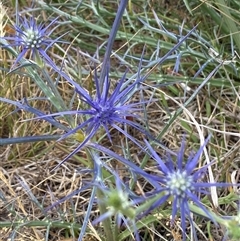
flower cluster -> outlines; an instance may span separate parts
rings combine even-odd
[[[212,163],[198,167],[200,158],[210,138],[210,135],[195,154],[190,156],[185,160],[185,139],[183,139],[178,154],[165,148],[169,152],[165,161],[160,157],[150,142],[145,140],[145,145],[127,132],[127,126],[136,130],[154,143],[160,143],[143,126],[135,121],[141,118],[139,112],[144,111],[144,105],[152,100],[132,102],[132,97],[143,89],[142,85],[149,75],[150,70],[146,75],[142,75],[142,69],[143,55],[141,58],[137,74],[127,78],[127,72],[119,79],[117,85],[113,88],[110,77],[110,56],[114,40],[122,17],[127,4],[127,0],[121,0],[106,51],[100,77],[95,70],[94,79],[94,91],[89,92],[80,84],[54,64],[47,52],[62,36],[54,40],[49,37],[55,29],[52,25],[57,22],[57,18],[44,28],[43,24],[38,25],[34,18],[20,18],[20,25],[14,25],[15,34],[11,36],[1,37],[0,41],[5,48],[18,47],[19,53],[12,68],[18,63],[22,63],[26,54],[30,52],[34,61],[42,68],[44,61],[53,68],[53,70],[69,84],[73,86],[75,93],[81,103],[81,109],[74,110],[63,108],[68,105],[58,105],[54,102],[60,95],[55,88],[55,84],[50,80],[41,82],[42,90],[50,89],[47,98],[57,111],[46,114],[30,105],[28,100],[20,101],[15,101],[0,97],[0,101],[15,105],[19,109],[33,113],[37,119],[45,120],[55,127],[65,131],[58,140],[58,142],[74,134],[80,144],[63,159],[56,168],[83,149],[90,163],[87,170],[92,174],[92,181],[68,196],[69,197],[90,188],[92,189],[92,193],[79,238],[81,240],[87,227],[91,214],[91,210],[96,200],[101,214],[93,223],[94,226],[102,221],[108,240],[118,240],[120,233],[120,222],[123,220],[130,233],[134,233],[136,240],[140,240],[138,229],[137,220],[157,211],[161,212],[162,207],[171,201],[171,219],[172,223],[180,216],[182,239],[186,240],[188,236],[187,229],[187,222],[189,222],[192,230],[193,240],[198,240],[194,222],[194,215],[202,215],[215,223],[219,222],[214,215],[201,201],[202,195],[206,195],[211,187],[225,187],[231,185],[226,183],[209,183],[202,177],[207,176],[207,171]],[[139,166],[132,161],[132,152],[127,158],[119,155],[108,148],[100,145],[96,140],[101,129],[114,146],[111,134],[111,128],[116,130],[137,146],[141,153],[149,157],[156,162],[158,169],[150,174],[145,170],[144,165]],[[175,70],[178,72],[182,55],[177,51],[180,47],[185,48],[182,45],[195,29],[191,30],[185,35],[176,36],[166,30],[158,18],[159,24],[166,33],[172,36],[177,43],[162,57],[155,61],[153,65],[148,64],[147,68],[154,68],[165,61],[174,58],[178,55]],[[128,172],[129,176],[125,184],[119,176],[117,171],[103,158],[114,159],[123,164]],[[135,194],[134,187],[140,176],[153,187],[151,192],[143,192],[142,196]],[[70,122],[68,127],[58,122],[58,116],[77,116],[75,127]],[[32,77],[43,78],[37,71],[31,71]],[[191,208],[191,203],[201,209],[201,213]],[[29,71],[36,67],[31,61]],[[37,141],[32,137],[27,137],[27,141]],[[111,228],[115,223],[119,232]],[[109,185],[107,184],[109,180],[115,180]],[[50,94],[55,97],[50,99]],[[6,44],[5,40],[11,42]],[[149,24],[142,22],[147,26]]]

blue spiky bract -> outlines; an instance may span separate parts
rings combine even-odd
[[[45,28],[43,24],[37,24],[36,20],[32,17],[28,18],[24,17],[19,17],[19,25],[14,25],[13,28],[15,33],[11,36],[2,37],[2,38],[11,42],[7,46],[18,47],[19,53],[12,67],[13,70],[17,63],[21,63],[21,61],[30,50],[31,59],[39,64],[41,64],[45,61],[41,61],[41,58],[46,61],[49,65],[57,71],[59,71],[55,64],[47,54],[47,50],[51,47],[57,42],[61,42],[59,40],[60,37],[56,39],[51,39],[50,36],[55,28],[51,28],[53,24],[57,21],[57,18],[50,22]]]
[[[109,72],[107,70],[102,91],[100,89],[100,84],[96,71],[94,78],[95,88],[96,92],[92,97],[86,90],[79,86],[75,87],[75,91],[78,93],[80,101],[82,102],[81,106],[85,106],[85,109],[69,111],[59,112],[55,114],[46,115],[46,117],[64,115],[77,115],[79,123],[76,127],[72,129],[62,136],[61,140],[76,133],[81,130],[85,137],[81,144],[62,161],[61,164],[64,162],[81,149],[97,134],[100,129],[104,129],[105,132],[109,140],[112,141],[110,131],[111,127],[120,132],[139,146],[139,143],[136,139],[127,133],[127,131],[120,125],[127,125],[137,129],[143,133],[146,131],[137,123],[133,121],[138,117],[137,113],[141,108],[141,102],[133,103],[129,103],[129,96],[131,96],[140,88],[141,78],[134,81],[125,87],[126,72],[118,82],[118,83],[111,93],[110,86]]]
[[[185,139],[183,139],[179,153],[178,151],[176,162],[169,154],[166,161],[163,161],[160,157],[146,140],[146,144],[149,150],[149,153],[154,159],[157,163],[161,175],[152,175],[152,179],[162,185],[161,187],[156,189],[152,195],[156,198],[156,195],[159,195],[159,199],[153,203],[149,209],[143,214],[145,215],[151,211],[154,210],[162,205],[171,198],[172,202],[172,210],[171,216],[172,224],[179,213],[180,216],[181,226],[183,238],[184,241],[186,238],[186,220],[188,219],[193,230],[194,240],[197,240],[196,233],[194,227],[193,221],[191,215],[192,214],[189,205],[189,201],[191,201],[203,210],[207,217],[216,223],[212,215],[205,207],[200,200],[199,195],[208,194],[208,189],[213,186],[229,186],[229,184],[223,183],[212,183],[204,182],[202,178],[206,175],[207,169],[212,163],[203,166],[199,168],[197,168],[201,154],[203,153],[203,150],[210,138],[210,135],[196,153],[196,154],[189,157],[186,162],[184,157],[185,147]]]

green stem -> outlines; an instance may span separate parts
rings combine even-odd
[[[102,222],[107,241],[116,241],[115,237],[117,236],[113,235],[112,224],[110,217],[107,218],[102,221]],[[100,211],[100,215],[102,215],[108,211],[107,207],[104,202],[100,201],[105,199],[104,193],[98,188],[97,187],[96,195],[98,200],[101,200],[98,202],[98,206]]]
[[[99,157],[95,154],[97,153],[91,152],[94,151],[87,148],[86,147],[86,152],[87,158],[92,165],[94,165],[93,169],[96,176],[95,179],[96,182],[103,179],[102,175],[102,171],[104,170],[100,161],[99,162]],[[102,215],[109,211],[108,210],[106,205],[102,200],[106,199],[105,198],[105,196],[103,192],[100,188],[96,187],[96,195],[97,197],[99,210],[101,215]],[[102,221],[103,226],[106,237],[106,240],[109,241],[107,240],[115,241],[114,235],[113,234],[111,218],[109,217]]]

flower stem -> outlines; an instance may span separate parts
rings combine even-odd
[[[116,241],[115,237],[117,236],[113,235],[111,220],[109,216],[108,218],[104,219],[102,222],[104,230],[106,236],[106,240]],[[100,216],[101,215],[107,212],[107,207],[104,202],[102,202],[100,201],[98,204],[100,212]],[[104,194],[100,188],[97,188],[96,195],[97,195],[97,199],[100,200],[104,200],[105,197]]]
[[[96,182],[96,184],[101,184],[103,178],[102,175],[102,170],[103,170],[101,161],[99,157],[95,151],[91,149],[86,148],[86,152],[87,158],[93,162],[94,164],[94,178]],[[108,212],[106,203],[105,203],[100,200],[104,200],[105,198],[104,192],[96,185],[95,187],[97,199],[99,202],[98,201],[98,206],[100,211],[100,215],[102,215]],[[107,219],[102,220],[102,222],[104,230],[106,236],[106,240],[109,240],[113,241],[117,240],[115,239],[113,234],[111,222],[111,218],[109,217],[105,218]]]

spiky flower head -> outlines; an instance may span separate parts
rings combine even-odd
[[[51,39],[50,36],[55,28],[49,29],[55,23],[57,19],[55,19],[49,24],[44,28],[44,24],[38,24],[33,17],[28,18],[20,17],[18,25],[14,25],[13,29],[14,34],[12,36],[0,37],[3,39],[10,41],[10,44],[6,44],[5,46],[19,47],[19,53],[12,68],[14,68],[17,63],[21,61],[22,57],[23,59],[27,52],[33,57],[31,58],[41,66],[43,64],[42,58],[53,68],[57,68],[56,66],[46,52],[54,43],[59,42],[59,38],[55,39]]]
[[[193,222],[189,205],[189,201],[191,201],[204,211],[207,217],[213,221],[215,221],[213,217],[210,213],[204,206],[200,200],[199,195],[208,193],[208,188],[215,186],[229,186],[229,184],[223,183],[213,183],[203,182],[203,177],[206,173],[207,169],[211,163],[198,168],[199,160],[204,148],[208,141],[210,137],[208,137],[204,144],[199,149],[195,155],[191,155],[186,162],[184,158],[185,144],[185,140],[183,140],[181,146],[180,150],[177,155],[177,159],[176,161],[169,155],[165,163],[147,141],[146,144],[149,150],[149,154],[157,161],[158,167],[162,174],[156,176],[152,175],[152,179],[163,186],[160,188],[156,188],[153,195],[155,196],[159,194],[159,199],[153,203],[149,209],[145,214],[155,209],[163,204],[170,199],[172,200],[172,224],[179,212],[180,216],[183,239],[184,241],[186,238],[186,220],[188,219],[193,230],[194,240],[197,240],[196,234]]]
[[[135,221],[136,213],[135,202],[129,199],[129,191],[125,184],[120,180],[119,175],[115,173],[116,186],[114,188],[111,183],[110,189],[105,186],[101,186],[97,185],[98,187],[98,199],[97,199],[99,206],[102,211],[105,210],[105,212],[101,214],[98,218],[93,221],[93,225],[98,224],[96,223],[102,222],[106,219],[112,220],[113,216],[114,218],[113,225],[120,227],[122,220],[126,226],[129,230],[134,231],[135,236],[135,240],[140,241],[139,232],[138,234],[137,227]],[[121,229],[118,228],[113,235],[117,236],[117,232]]]
[[[141,109],[141,101],[134,103],[129,103],[130,98],[139,87],[138,85],[141,81],[141,77],[133,82],[126,85],[126,72],[118,82],[117,86],[111,91],[109,75],[108,70],[104,80],[102,92],[100,89],[100,85],[98,77],[96,72],[94,79],[96,92],[93,96],[80,86],[75,87],[75,91],[79,94],[79,98],[81,101],[81,110],[65,111],[53,114],[47,115],[46,116],[73,115],[78,116],[78,120],[79,124],[73,129],[62,136],[61,140],[69,136],[77,133],[77,138],[79,139],[79,133],[83,133],[83,137],[80,137],[81,141],[82,141],[80,145],[61,162],[61,164],[77,152],[91,140],[97,134],[100,129],[104,130],[110,141],[112,141],[110,129],[113,128],[120,132],[125,136],[135,143],[140,146],[139,142],[126,131],[121,125],[127,125],[135,128],[145,134],[150,135],[133,119],[138,118],[137,112]],[[66,76],[67,80],[72,81],[71,79]]]
[[[130,219],[130,220],[134,220],[136,215],[133,202],[129,200],[129,196],[127,191],[124,188],[118,176],[116,174],[116,187],[107,188],[105,187],[101,187],[102,197],[104,197],[100,200],[98,200],[99,203],[103,203],[107,207],[108,211],[95,220],[94,220],[93,224],[95,224],[104,220],[105,218],[110,217],[116,215],[124,216]]]

